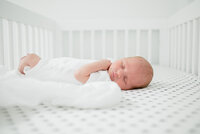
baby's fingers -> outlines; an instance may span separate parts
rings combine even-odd
[[[18,69],[20,73],[25,74],[24,71],[24,67],[28,65],[27,64],[23,63],[21,64],[20,64]]]

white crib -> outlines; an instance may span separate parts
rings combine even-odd
[[[123,57],[134,56],[139,55],[144,57],[153,64],[154,72],[154,78],[151,84],[146,88],[137,90],[123,91],[123,98],[119,105],[111,108],[103,109],[80,109],[69,107],[55,107],[42,104],[36,107],[24,107],[20,106],[10,107],[0,107],[0,134],[22,134],[26,133],[30,134],[34,133],[43,134],[49,133],[62,134],[70,133],[75,134],[94,134],[98,133],[107,134],[113,133],[120,134],[134,134],[132,133],[142,134],[200,134],[200,53],[200,0],[196,1],[179,11],[168,19],[140,20],[132,20],[120,21],[122,20],[102,21],[96,20],[88,26],[88,22],[65,22],[60,27],[52,20],[12,4],[4,1],[0,1],[0,64],[10,69],[17,69],[19,58],[27,53],[35,52],[43,58],[50,58],[64,56],[98,59],[105,58],[112,58],[117,59]]]

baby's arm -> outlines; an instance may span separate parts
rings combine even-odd
[[[109,66],[110,68],[111,62],[112,61],[108,60],[104,59],[104,60],[97,61],[86,65],[77,70],[74,75],[76,79],[82,83],[86,83],[89,78],[91,73],[96,72],[102,70],[108,70]]]

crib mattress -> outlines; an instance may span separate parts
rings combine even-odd
[[[24,107],[20,106],[10,107],[0,107],[0,134],[99,134],[143,134],[200,134],[200,80],[197,76],[185,73],[164,67],[154,66],[154,78],[151,84],[146,88],[126,91],[122,91],[123,97],[119,105],[105,109],[80,109],[69,107],[56,107],[42,104],[36,107]]]

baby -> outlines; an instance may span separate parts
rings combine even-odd
[[[132,57],[124,58],[118,60],[112,63],[110,60],[105,59],[97,61],[92,62],[84,65],[79,68],[74,72],[74,76],[79,82],[83,83],[83,84],[87,82],[93,72],[94,73],[100,71],[107,71],[109,75],[111,81],[113,81],[117,83],[121,89],[126,90],[137,88],[142,88],[148,86],[152,79],[153,75],[153,71],[152,67],[148,61],[141,57],[137,56],[136,57]],[[40,60],[41,60],[39,56],[35,54],[28,54],[28,55],[21,58],[18,70],[23,74],[25,74],[24,71],[24,67],[26,66],[30,66],[28,67],[32,68],[37,65]]]

